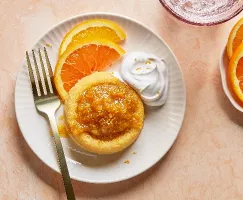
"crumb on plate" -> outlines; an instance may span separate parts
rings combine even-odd
[[[123,163],[128,164],[131,162],[128,160],[127,160]]]
[[[57,119],[61,120],[64,120],[64,115],[62,115]]]
[[[47,48],[48,47],[52,47],[52,45],[48,43],[46,43]]]
[[[147,64],[151,64],[151,62],[152,61],[148,60],[144,63]]]

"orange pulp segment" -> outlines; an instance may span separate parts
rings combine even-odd
[[[241,18],[234,26],[231,31],[228,39],[227,48],[227,52],[229,59],[232,57],[238,46],[242,43],[243,39],[243,18]]]

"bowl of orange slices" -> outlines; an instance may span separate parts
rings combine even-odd
[[[240,111],[243,112],[243,42],[242,44],[243,38],[243,18],[242,18],[234,25],[229,35],[227,45],[225,49],[223,51],[221,56],[220,65],[220,69],[223,88],[227,96],[234,107]]]

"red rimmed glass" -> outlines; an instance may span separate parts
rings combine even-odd
[[[207,25],[207,26],[219,24],[229,20],[238,14],[243,10],[243,0],[160,0],[161,4],[173,15],[177,18],[183,21],[191,24],[198,25],[202,26]]]

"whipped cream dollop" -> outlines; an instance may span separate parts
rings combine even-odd
[[[166,102],[168,94],[168,70],[165,62],[160,58],[154,55],[143,52],[132,52],[125,55],[121,65],[120,72],[121,78],[135,90],[140,96],[144,103],[150,106],[161,106]]]

